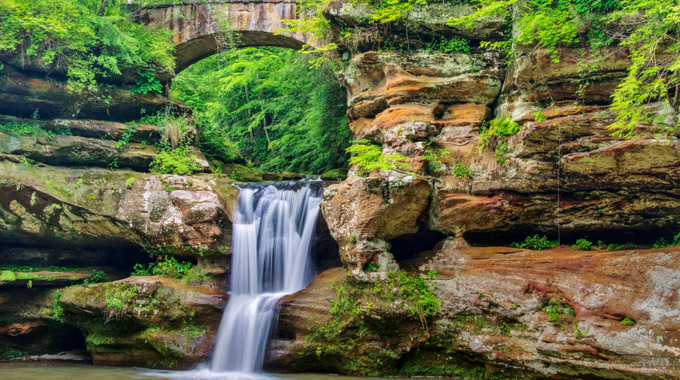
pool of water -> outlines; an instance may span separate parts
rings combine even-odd
[[[112,380],[230,380],[338,380],[358,379],[356,377],[352,377],[318,374],[277,374],[215,373],[205,369],[200,369],[188,371],[166,371],[137,368],[108,367],[79,364],[49,363],[0,363],[0,379],[5,380],[79,380],[83,379]]]

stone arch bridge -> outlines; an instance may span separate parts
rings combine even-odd
[[[311,40],[310,36],[297,33],[276,33],[287,28],[285,21],[298,19],[295,0],[222,0],[218,1],[210,1],[190,2],[143,8],[139,11],[139,21],[145,24],[162,26],[175,32],[173,39],[176,47],[176,73],[200,60],[218,52],[220,48],[216,35],[220,32],[220,28],[228,27],[234,32],[235,42],[238,47],[273,46],[299,49]]]

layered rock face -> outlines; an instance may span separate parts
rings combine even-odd
[[[24,119],[3,115],[3,122],[41,126],[42,132],[23,135],[0,131],[0,286],[3,290],[0,299],[4,312],[0,318],[0,341],[4,357],[53,354],[69,351],[100,364],[172,368],[186,368],[209,359],[222,310],[226,302],[225,280],[231,236],[230,213],[239,191],[226,175],[203,173],[187,176],[149,174],[149,167],[156,154],[160,133],[157,127],[149,125],[127,125],[109,121],[77,119]],[[141,276],[128,278],[136,267],[157,260],[175,259],[194,267],[174,277]],[[189,152],[197,157],[197,163],[209,172],[207,161],[193,146]]]
[[[406,310],[404,302],[397,299],[387,303],[370,284],[352,300],[355,311],[343,317],[337,331],[321,330],[333,317],[329,312],[329,301],[337,303],[339,291],[348,274],[339,268],[317,275],[308,288],[282,300],[278,336],[273,342],[268,364],[273,368],[290,371],[337,371],[354,374],[454,376],[458,378],[676,378],[680,375],[678,321],[680,309],[677,298],[679,249],[600,251],[577,251],[564,247],[539,252],[501,247],[473,247],[457,248],[453,240],[447,240],[438,249],[411,262],[422,272],[437,270],[440,276],[431,282],[432,291],[441,302],[441,312],[425,327]],[[312,334],[316,331],[324,331],[327,335]]]
[[[439,53],[416,49],[397,52],[356,52],[341,77],[348,90],[348,120],[355,136],[381,146],[383,154],[399,153],[409,158],[410,168],[377,172],[362,178],[354,167],[344,182],[326,188],[322,210],[348,271],[326,272],[307,289],[282,300],[279,334],[273,343],[268,366],[277,370],[403,375],[453,375],[472,378],[513,376],[533,378],[679,378],[680,341],[677,335],[677,287],[679,251],[674,248],[652,249],[580,251],[565,246],[580,238],[610,242],[634,242],[648,248],[658,238],[680,233],[680,148],[677,132],[664,136],[648,125],[639,125],[633,138],[616,137],[609,128],[617,114],[609,108],[610,96],[629,66],[625,53],[611,51],[586,78],[578,66],[584,57],[582,49],[560,49],[558,63],[548,51],[518,46],[514,59],[507,67],[496,53],[474,47],[476,38],[491,39],[502,31],[499,24],[488,23],[465,33],[472,46],[471,53]],[[397,267],[423,274],[437,270],[440,278],[431,282],[434,294],[442,301],[441,311],[424,326],[397,300],[387,302],[370,282],[386,280]],[[462,34],[433,17],[408,24],[411,46],[424,46],[433,38]],[[536,234],[560,237],[563,246],[546,252],[501,248],[477,248],[468,246],[506,244]],[[333,2],[326,11],[335,24],[362,27],[362,10]],[[356,289],[356,310],[342,315],[333,314],[347,299],[343,289]],[[486,137],[493,119],[516,128],[504,137]],[[674,120],[678,114],[661,103],[648,105],[648,114]]]

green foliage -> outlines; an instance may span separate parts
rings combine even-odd
[[[0,360],[8,360],[15,359],[28,356],[28,354],[23,351],[20,350],[12,347],[6,346],[2,346],[4,347],[0,347]]]
[[[354,244],[355,243],[357,242],[357,238],[355,234],[351,234],[349,238],[349,242]]]
[[[472,171],[462,162],[457,162],[453,167],[453,174],[455,177],[472,179],[473,177]]]
[[[52,318],[57,321],[64,324],[65,320],[63,318],[64,308],[60,305],[59,304],[59,300],[63,293],[62,291],[57,291],[54,295],[52,303]]]
[[[615,123],[610,126],[615,135],[631,137],[635,134],[635,128],[641,124],[656,124],[662,132],[670,133],[680,131],[680,119],[676,116],[680,108],[680,4],[674,0],[621,0],[622,8],[611,16],[613,20],[624,22],[634,17],[641,21],[633,32],[620,45],[629,49],[631,62],[627,75],[618,86],[612,97],[612,108],[618,111]],[[643,105],[660,100],[666,100],[675,113],[675,122],[653,117],[645,112]]]
[[[461,52],[466,54],[470,54],[470,49],[468,41],[464,38],[454,36],[450,38],[441,37],[430,42],[427,46],[427,50],[434,52],[453,53],[457,53]]]
[[[580,238],[578,239],[577,239],[576,243],[572,245],[572,249],[577,250],[589,250],[594,249],[593,242],[590,241],[584,238]]]
[[[71,135],[70,129],[59,129],[52,131],[43,129],[40,125],[31,123],[17,123],[12,122],[0,125],[0,131],[18,136],[23,136],[36,137],[41,135],[46,137],[51,140],[57,135]]]
[[[391,272],[385,280],[368,283],[361,282],[348,278],[341,283],[332,285],[335,292],[335,297],[329,301],[329,311],[333,318],[322,325],[306,337],[307,344],[312,344],[318,357],[333,346],[333,342],[342,339],[345,328],[356,328],[361,336],[372,332],[380,334],[385,332],[373,330],[377,327],[369,324],[373,308],[378,307],[384,308],[394,305],[400,309],[405,308],[413,319],[419,322],[424,330],[434,314],[439,313],[441,302],[434,294],[430,287],[430,283],[437,278],[437,273],[433,271],[424,276],[417,274],[410,274],[402,270],[395,272]],[[385,323],[381,323],[380,328],[385,328]]]
[[[430,147],[430,142],[428,142],[422,158],[423,161],[427,162],[427,167],[429,172],[433,174],[437,174],[441,172],[445,168],[443,163],[441,162],[440,157],[445,157],[450,155],[450,151],[446,148],[442,149],[435,149]]]
[[[477,22],[490,17],[498,17],[509,21],[512,17],[514,27],[512,39],[494,42],[484,41],[479,46],[506,51],[509,63],[513,54],[512,46],[521,45],[536,46],[548,49],[554,61],[560,61],[559,48],[566,46],[590,46],[588,53],[579,65],[590,68],[582,71],[590,75],[597,71],[597,65],[603,54],[600,48],[615,43],[629,51],[631,63],[626,76],[613,94],[612,108],[617,111],[616,121],[609,127],[617,136],[633,137],[639,125],[654,125],[662,133],[669,134],[680,130],[680,119],[677,114],[680,110],[680,29],[680,4],[673,0],[475,0],[475,11],[467,16],[448,20],[451,25],[465,24],[468,28]],[[671,118],[657,117],[648,113],[643,106],[661,100],[666,100],[674,114]],[[621,31],[619,26],[625,26],[628,30]]]
[[[382,153],[382,147],[374,144],[367,140],[355,140],[351,146],[347,148],[347,152],[356,154],[350,158],[349,163],[358,167],[357,175],[362,176],[367,176],[372,170],[392,170],[407,169],[411,166],[407,163],[412,160],[398,153],[393,153],[386,155]]]
[[[576,316],[575,312],[573,308],[565,304],[561,299],[553,297],[549,300],[547,304],[539,310],[547,313],[550,321],[554,325],[558,325],[562,316]]]
[[[125,182],[125,188],[128,189],[132,189],[134,183],[135,177],[129,177]]]
[[[542,111],[537,111],[533,113],[534,117],[534,121],[537,122],[545,121],[547,118],[543,113]]]
[[[105,292],[105,301],[107,309],[107,314],[105,317],[107,321],[114,319],[118,319],[127,312],[127,303],[138,295],[137,285],[121,284],[119,285],[109,285]]]
[[[672,241],[670,242],[666,241],[663,237],[659,238],[653,245],[653,248],[663,248],[680,245],[680,233],[679,233],[674,236]]]
[[[363,268],[363,270],[365,273],[369,273],[376,272],[379,268],[379,264],[376,262],[373,261],[369,263]]]
[[[0,52],[7,54],[19,54],[24,59],[46,68],[65,67],[69,82],[69,89],[79,92],[86,89],[94,92],[99,86],[98,78],[119,75],[125,70],[148,71],[152,70],[172,72],[174,63],[173,50],[170,31],[163,29],[154,29],[131,21],[133,15],[123,0],[111,0],[106,3],[83,0],[38,0],[34,1],[4,1],[0,3]]]
[[[154,76],[153,72],[147,72],[138,73],[138,78],[130,91],[134,94],[140,93],[145,94],[152,93],[156,93],[160,94],[163,89],[161,82]]]
[[[320,173],[347,165],[348,154],[344,151],[352,136],[346,122],[346,94],[329,66],[310,68],[313,57],[287,49],[275,48],[245,48],[225,52],[205,59],[193,65],[174,79],[170,95],[194,109],[193,119],[201,132],[200,149],[211,162],[243,162],[260,170],[281,172]]]
[[[355,0],[355,4],[363,2],[367,3],[373,7],[373,11],[368,16],[373,22],[384,23],[392,22],[401,18],[415,6],[418,5],[423,5],[427,4],[427,0],[373,0],[365,1]]]
[[[168,149],[162,150],[156,154],[150,166],[150,172],[157,174],[169,174],[186,175],[202,171],[203,169],[201,165],[197,162],[197,156],[189,154],[189,146],[183,145],[175,149]]]
[[[134,134],[136,131],[134,127],[129,125],[126,126],[126,131],[122,134],[119,140],[117,141],[116,145],[116,149],[121,150],[128,144],[130,139]]]
[[[441,302],[430,289],[430,282],[439,277],[436,271],[428,272],[427,276],[423,276],[419,274],[410,275],[406,271],[400,270],[398,271],[389,273],[388,278],[384,280],[374,282],[373,290],[377,292],[382,300],[389,302],[395,300],[395,297],[406,302],[405,307],[408,312],[414,317],[418,317],[424,329],[428,320],[440,311]]]
[[[92,283],[98,283],[103,282],[105,277],[105,273],[102,271],[96,269],[92,269],[91,274],[89,281]]]
[[[574,334],[575,334],[577,339],[582,339],[588,335],[590,333],[587,331],[582,331],[579,326],[578,322],[575,321],[574,324]]]
[[[510,150],[507,144],[508,137],[513,135],[520,131],[522,126],[508,118],[501,116],[500,118],[494,119],[488,125],[483,125],[480,135],[480,147],[482,150],[489,149],[493,149],[495,159],[501,166],[505,166],[505,157]]]
[[[637,323],[635,321],[628,317],[625,317],[620,323],[625,326],[633,326]]]
[[[537,250],[543,250],[548,249],[554,247],[558,245],[558,241],[551,241],[545,236],[533,235],[535,236],[527,236],[524,242],[515,242],[510,244],[511,247],[526,249]]]
[[[150,263],[146,265],[138,263],[134,265],[132,276],[146,276],[157,275],[159,276],[177,279],[181,279],[190,272],[193,266],[190,262],[179,262],[173,257],[159,257],[155,263]],[[194,277],[196,274],[192,274]]]

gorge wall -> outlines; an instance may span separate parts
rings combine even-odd
[[[632,140],[614,136],[608,128],[616,114],[609,109],[610,95],[629,66],[625,51],[612,51],[585,80],[578,66],[583,50],[563,48],[557,63],[548,51],[521,46],[508,66],[496,52],[478,48],[479,39],[494,39],[510,31],[494,19],[469,29],[446,25],[447,18],[466,9],[458,4],[436,4],[418,8],[386,29],[376,30],[365,25],[366,9],[332,1],[324,12],[337,35],[346,27],[358,30],[352,46],[340,46],[347,66],[339,76],[348,93],[348,120],[355,137],[380,145],[383,154],[399,153],[410,158],[409,168],[359,175],[355,166],[346,180],[326,187],[322,209],[326,225],[338,245],[343,266],[320,273],[307,288],[280,301],[281,314],[266,366],[273,371],[316,371],[372,375],[454,375],[467,378],[680,378],[680,247],[584,251],[562,246],[543,251],[507,247],[508,243],[536,234],[560,237],[565,245],[581,237],[612,243],[633,242],[642,246],[680,231],[680,147],[677,134],[662,138],[644,124]],[[134,94],[122,87],[113,89],[111,100],[69,94],[63,82],[7,62],[0,72],[0,112],[3,121],[34,123],[49,131],[69,129],[71,134],[20,136],[0,131],[0,258],[3,266],[0,282],[0,345],[32,356],[80,349],[97,364],[186,369],[208,360],[227,294],[231,212],[238,191],[226,175],[214,173],[196,148],[191,149],[204,172],[188,176],[149,174],[160,133],[157,127],[141,124],[123,147],[117,143],[129,129],[123,122],[139,118],[142,107],[148,112],[171,106],[177,113],[190,110],[161,96]],[[389,281],[399,267],[413,274],[439,272],[428,284],[441,304],[439,312],[426,318],[408,310],[409,301],[386,297],[373,287],[373,281]],[[159,256],[192,262],[192,275],[175,278],[129,275],[135,264],[147,264]],[[483,147],[482,131],[491,119],[505,117],[522,126],[517,132]],[[445,53],[426,50],[427,43],[442,36],[467,38],[471,52]],[[377,48],[389,37],[408,41],[409,48],[389,50]],[[342,298],[357,307],[338,318],[332,307]],[[649,105],[650,112],[674,116],[660,103]],[[321,245],[334,252],[333,243],[324,240]],[[38,109],[40,118],[27,120]]]
[[[340,79],[348,90],[348,120],[355,137],[380,145],[384,155],[398,153],[410,158],[409,167],[361,176],[355,166],[346,181],[326,188],[322,210],[348,272],[329,271],[316,278],[309,288],[282,300],[279,332],[271,347],[270,368],[289,371],[325,371],[358,374],[454,376],[468,378],[675,378],[680,376],[678,321],[678,248],[582,251],[565,245],[542,252],[500,246],[536,234],[560,237],[563,245],[574,243],[578,238],[644,245],[680,232],[679,196],[680,152],[677,133],[663,137],[647,125],[638,125],[634,139],[614,136],[608,127],[616,115],[609,107],[610,96],[629,66],[626,51],[610,48],[587,78],[579,65],[588,53],[580,47],[559,49],[559,62],[546,50],[519,46],[509,66],[493,51],[475,48],[476,40],[510,32],[491,22],[463,31],[445,25],[447,17],[461,11],[458,5],[435,4],[418,9],[388,29],[413,47],[383,52],[358,44]],[[439,272],[439,278],[432,281],[433,293],[442,301],[441,310],[426,327],[409,310],[408,301],[391,299],[380,287],[362,284],[388,280],[398,290],[392,272],[399,267],[415,273]],[[391,38],[363,24],[367,11],[335,2],[325,8],[326,16],[339,26],[354,27],[373,39]],[[472,47],[470,53],[437,53],[423,48],[434,39],[464,35]],[[483,132],[492,118],[516,122],[519,130],[485,148]],[[663,102],[648,105],[649,114],[677,117]],[[335,311],[346,302],[355,306],[339,316]]]

